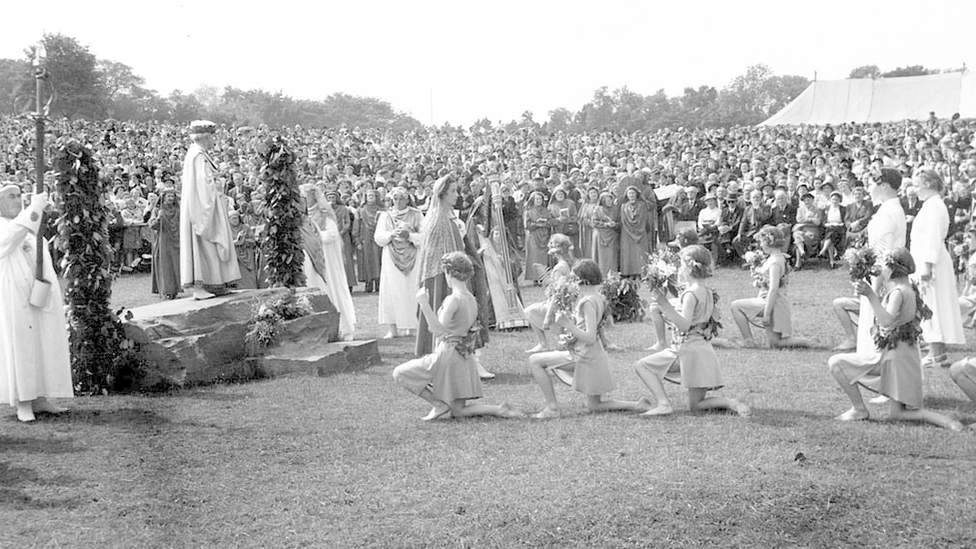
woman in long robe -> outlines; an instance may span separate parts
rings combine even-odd
[[[437,180],[434,185],[429,210],[424,220],[417,260],[418,280],[430,297],[432,310],[438,310],[449,291],[441,261],[444,255],[451,252],[464,250],[463,238],[453,208],[458,196],[457,185],[453,176],[447,175]],[[415,353],[418,357],[428,354],[433,350],[434,338],[424,317],[419,317]]]
[[[543,272],[538,272],[537,264],[548,268],[550,259],[548,255],[548,240],[551,234],[552,216],[545,204],[545,197],[541,192],[535,191],[530,196],[524,215],[526,235],[525,242],[526,266],[526,280],[532,280],[535,285],[539,285]]]
[[[366,193],[365,198],[366,202],[358,211],[355,230],[359,272],[359,280],[365,283],[365,292],[370,293],[377,291],[380,282],[382,249],[376,242],[374,238],[379,215],[384,209],[378,199],[378,193],[370,188]]]
[[[237,289],[256,289],[264,287],[262,283],[263,278],[258,246],[254,228],[243,221],[242,215],[235,210],[230,210],[229,219],[238,259],[238,263],[241,273],[241,278],[236,285]]]
[[[626,201],[620,207],[620,271],[622,276],[639,276],[642,268],[646,261],[646,256],[649,250],[649,240],[647,231],[649,214],[646,203],[641,199],[638,189],[632,186],[625,191]]]
[[[549,210],[553,219],[553,233],[559,233],[568,236],[573,243],[575,249],[579,249],[579,230],[578,209],[576,203],[569,198],[566,189],[561,186],[555,189],[549,204]]]
[[[306,193],[307,198],[308,216],[313,226],[312,235],[312,242],[306,242],[306,246],[312,249],[305,254],[304,269],[309,287],[315,287],[325,291],[340,314],[339,336],[345,340],[352,340],[357,320],[345,270],[341,267],[343,263],[343,241],[339,231],[336,214],[321,187],[316,187],[314,191]],[[313,247],[320,244],[314,241],[314,235],[317,230],[320,239],[322,255],[318,257],[318,252]]]
[[[616,211],[614,197],[609,193],[603,193],[599,200],[599,206],[595,211],[593,217],[594,232],[592,238],[593,258],[597,263],[605,277],[610,272],[619,271],[619,218]]]
[[[179,202],[175,189],[164,189],[161,193],[160,206],[153,214],[148,224],[155,232],[153,240],[152,253],[153,257],[152,266],[152,293],[158,294],[167,299],[175,299],[181,288],[180,280],[179,233]]]
[[[911,255],[918,269],[912,278],[918,285],[922,299],[933,312],[931,319],[922,321],[921,326],[924,340],[929,343],[929,351],[922,365],[933,364],[947,367],[949,362],[945,352],[946,344],[965,344],[965,338],[959,306],[955,274],[951,257],[945,244],[951,221],[941,194],[945,188],[941,176],[933,170],[925,169],[915,175],[914,180],[918,190],[918,198],[924,202],[913,223],[909,240]]]
[[[599,191],[596,187],[591,187],[586,190],[585,196],[586,198],[579,211],[579,228],[580,232],[579,245],[579,252],[580,258],[591,259],[595,259],[593,244],[595,230],[593,220],[599,206]]]
[[[382,268],[380,272],[378,323],[390,325],[385,338],[404,336],[417,329],[418,323],[415,303],[405,298],[417,292],[417,256],[420,243],[423,217],[419,210],[408,206],[409,198],[406,190],[399,187],[389,193],[393,203],[391,208],[380,213],[374,237],[374,243],[382,248]]]
[[[350,291],[356,280],[354,250],[352,235],[352,221],[353,217],[349,210],[342,202],[338,194],[334,191],[327,191],[326,196],[333,208],[342,245],[343,255],[343,264]]]

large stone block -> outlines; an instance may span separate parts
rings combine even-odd
[[[273,373],[260,370],[254,360],[247,360],[244,337],[259,305],[286,294],[285,288],[241,291],[204,301],[189,299],[167,301],[132,309],[132,316],[124,325],[126,335],[138,344],[140,357],[146,366],[143,378],[136,381],[138,387],[185,386],[259,377]],[[314,314],[282,323],[280,342],[299,346],[313,342],[335,342],[338,338],[339,314],[326,294],[316,290],[300,289],[299,293],[308,293]]]

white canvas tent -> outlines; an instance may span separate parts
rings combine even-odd
[[[976,77],[969,73],[957,73],[910,77],[815,81],[786,107],[760,124],[761,126],[810,124],[817,125],[851,122],[866,123],[910,120],[926,120],[933,111],[940,118],[947,118],[958,112],[964,118],[976,118]]]

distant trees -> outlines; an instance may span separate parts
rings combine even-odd
[[[935,69],[929,69],[921,65],[915,65],[897,68],[886,72],[882,72],[877,65],[866,65],[852,69],[848,77],[849,79],[867,78],[889,78],[915,76],[922,76],[936,74],[943,72],[960,72],[965,69],[958,69],[942,71]]]

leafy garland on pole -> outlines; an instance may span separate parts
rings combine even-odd
[[[63,254],[61,263],[68,320],[72,372],[76,391],[85,394],[103,394],[118,387],[135,362],[133,342],[125,337],[120,320],[110,309],[111,285],[111,254],[108,235],[108,218],[105,206],[100,201],[105,188],[90,150],[74,140],[60,143],[52,163],[57,174],[57,188],[62,201],[62,213],[58,221],[57,247]]]
[[[305,285],[306,279],[303,269],[304,251],[301,229],[304,215],[295,167],[295,155],[290,151],[281,137],[277,135],[258,146],[258,153],[262,160],[261,180],[266,190],[267,223],[265,227],[265,237],[264,250],[267,263],[266,268],[269,284],[273,287],[300,287]]]

